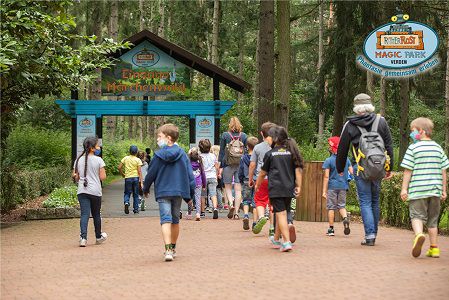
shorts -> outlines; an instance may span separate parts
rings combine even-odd
[[[160,222],[161,225],[167,223],[175,224],[179,224],[179,219],[181,207],[182,198],[180,197],[165,197],[163,198],[159,198],[156,200],[159,204]]]
[[[238,176],[239,165],[235,165],[237,166],[226,166],[223,170],[222,176],[224,185],[225,184],[231,184],[234,182],[235,184],[239,184],[240,182]]]
[[[255,193],[254,195],[254,199],[256,206],[261,206],[266,207],[269,203],[268,183],[268,179],[264,179],[261,184],[259,188]]]
[[[336,210],[345,208],[346,204],[346,190],[328,190],[327,195],[327,209],[330,210]]]
[[[243,202],[242,200],[243,205],[248,205],[252,207],[255,207],[254,198],[254,188],[248,186],[248,182],[246,180],[242,185],[242,196]]]
[[[411,219],[417,219],[421,220],[426,224],[428,228],[434,228],[438,227],[438,219],[440,212],[441,201],[439,197],[428,197],[428,198],[409,200],[409,210]]]
[[[291,203],[291,197],[284,197],[280,198],[274,198],[270,199],[270,200],[272,207],[273,213],[274,213],[291,210],[290,209]]]
[[[201,196],[204,197],[209,196],[214,197],[212,196],[217,196],[217,179],[213,178],[208,178],[206,181],[206,189],[202,191]]]

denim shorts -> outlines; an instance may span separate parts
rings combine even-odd
[[[224,185],[225,184],[232,184],[233,182],[237,184],[241,183],[240,182],[238,176],[239,165],[235,165],[237,166],[227,166],[223,169],[222,176]]]
[[[182,199],[181,197],[166,197],[162,198],[159,198],[155,201],[157,201],[159,205],[160,220],[160,224],[170,223],[173,224],[179,224],[179,219],[181,207]]]
[[[208,178],[206,181],[206,190],[202,190],[201,196],[204,197],[208,196],[206,195],[213,197],[213,196],[217,196],[217,183],[218,185],[217,179],[213,178]]]
[[[330,210],[334,210],[341,209],[345,208],[346,204],[346,190],[328,190],[327,195],[327,209]]]
[[[439,197],[430,197],[422,199],[409,200],[409,210],[411,219],[417,219],[421,220],[426,224],[428,228],[434,228],[438,227],[438,219],[440,212],[441,201]]]
[[[255,207],[254,198],[254,188],[248,186],[248,182],[246,180],[242,185],[242,196],[243,202],[242,200],[243,205],[248,205],[254,207]]]

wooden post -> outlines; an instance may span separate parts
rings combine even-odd
[[[195,135],[196,127],[196,118],[191,116],[190,115],[189,122],[189,140],[190,144],[196,144],[196,133]],[[189,146],[190,148],[190,145]]]
[[[220,118],[215,118],[214,137],[214,144],[219,145],[220,141]],[[215,101],[220,100],[219,89],[219,81],[214,76],[213,81],[213,100]]]
[[[77,153],[77,124],[76,119],[77,121],[76,114],[75,116],[71,118],[71,157],[72,161],[71,165],[72,167],[76,159]],[[74,100],[78,100],[79,98],[78,90],[72,90],[71,93],[71,99]]]

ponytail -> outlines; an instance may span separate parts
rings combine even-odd
[[[88,186],[88,183],[86,175],[87,175],[87,168],[88,156],[89,152],[87,151],[85,151],[85,157],[84,174],[84,181],[83,186],[86,187]]]

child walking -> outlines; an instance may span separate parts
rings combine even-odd
[[[333,136],[328,139],[329,151],[332,154],[324,162],[322,167],[324,171],[322,197],[327,199],[327,206],[329,223],[329,227],[327,231],[328,236],[335,236],[334,227],[334,222],[335,212],[337,209],[343,219],[344,231],[345,236],[350,234],[349,219],[347,216],[347,212],[345,208],[346,204],[346,193],[349,188],[348,179],[348,172],[353,175],[353,169],[348,158],[346,164],[342,177],[337,173],[336,166],[336,159],[337,151],[340,139],[338,136]]]
[[[404,170],[404,174],[401,193],[401,199],[409,202],[409,210],[411,222],[415,235],[412,251],[412,257],[420,257],[422,247],[425,241],[425,236],[423,233],[423,224],[427,225],[430,242],[430,247],[425,256],[436,258],[440,257],[440,250],[438,247],[438,221],[440,210],[441,201],[445,200],[447,196],[447,177],[446,170],[449,166],[449,161],[441,146],[431,139],[434,126],[433,122],[427,118],[417,118],[411,122],[410,126],[411,132],[410,136],[414,142],[408,148],[404,156],[401,166]]]
[[[131,145],[129,151],[129,155],[124,157],[118,167],[120,174],[125,178],[124,199],[124,208],[125,214],[129,214],[129,208],[130,204],[129,202],[131,194],[133,194],[133,210],[134,214],[139,213],[139,186],[143,185],[141,170],[142,162],[137,156],[138,150],[137,146]],[[124,166],[125,170],[122,170]]]
[[[206,196],[210,196],[212,200],[213,210],[213,219],[218,219],[218,211],[217,194],[216,190],[217,186],[218,162],[217,157],[211,152],[211,142],[207,139],[201,139],[198,144],[203,165],[206,178],[207,191],[203,189],[204,193],[202,195],[202,212],[204,217],[204,208]]]
[[[224,186],[223,179],[217,175],[217,186],[216,190],[217,194],[218,208],[227,210],[228,208],[227,201],[225,198],[226,193],[223,194],[223,190]],[[220,151],[220,146],[216,145],[212,145],[211,149],[211,153],[213,153],[216,157],[218,161],[218,159]]]
[[[243,230],[249,230],[249,207],[251,206],[255,211],[254,194],[254,188],[249,186],[249,167],[252,153],[254,148],[258,142],[258,139],[255,137],[248,137],[247,142],[248,153],[243,155],[240,162],[238,175],[239,179],[242,184],[242,195],[244,216],[243,221]],[[257,222],[257,214],[253,214],[253,223]],[[252,179],[258,179],[256,177]]]
[[[206,178],[201,158],[196,148],[192,148],[189,152],[189,157],[191,165],[195,179],[195,196],[194,200],[195,204],[196,216],[195,220],[200,222],[201,204],[201,198],[202,190],[206,188]],[[190,204],[189,207],[190,210]]]
[[[139,151],[137,156],[142,162],[141,171],[142,175],[142,179],[144,180],[146,176],[148,169],[148,163],[146,159],[147,154],[145,153],[147,152]],[[141,211],[145,211],[145,199],[143,193],[143,186],[144,182],[140,182],[139,189],[139,193],[140,209]]]
[[[154,155],[147,174],[143,190],[146,197],[153,182],[155,183],[155,198],[159,205],[160,220],[163,239],[165,246],[164,261],[172,261],[176,256],[176,245],[179,234],[179,215],[182,199],[193,199],[195,190],[195,181],[192,168],[186,154],[179,146],[175,144],[179,136],[179,132],[178,127],[173,124],[165,124],[158,129],[157,138],[157,142],[160,149]]]
[[[270,200],[276,220],[275,234],[271,241],[275,248],[280,248],[281,252],[292,251],[292,244],[290,238],[287,215],[287,210],[290,210],[292,197],[296,197],[300,194],[302,177],[303,161],[295,141],[289,137],[284,127],[277,126],[271,128],[267,135],[271,137],[274,148],[265,154],[264,163],[258,176],[255,189],[259,189],[266,175],[268,175],[268,188]],[[280,240],[282,235],[282,243]]]

